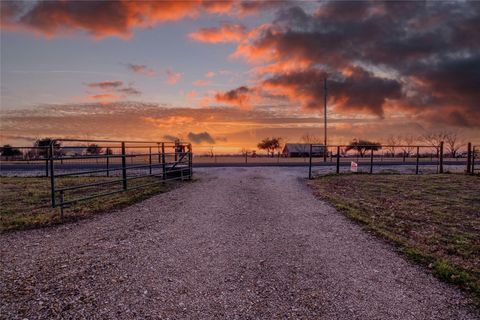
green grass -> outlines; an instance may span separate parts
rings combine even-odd
[[[360,223],[367,229],[396,245],[408,258],[429,268],[435,276],[447,282],[455,284],[472,293],[476,301],[480,306],[480,177],[457,174],[431,175],[358,174],[349,174],[345,175],[331,175],[317,178],[310,183],[316,194],[332,204],[348,217]]]
[[[116,210],[146,199],[156,194],[162,193],[174,187],[176,182],[162,183],[157,177],[149,177],[128,181],[130,187],[153,182],[159,183],[146,187],[75,203],[64,211],[64,218],[60,219],[60,208],[51,208],[50,179],[42,177],[0,177],[0,232],[46,226],[88,217],[94,214]],[[95,194],[117,190],[121,190],[122,186],[121,181],[107,185],[70,191],[65,193],[65,201]],[[57,179],[57,186],[59,187],[115,180],[119,178],[93,177],[67,177]]]

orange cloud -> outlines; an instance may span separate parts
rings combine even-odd
[[[186,137],[189,132],[209,132],[220,143],[219,137],[226,137],[229,141],[222,141],[220,145],[229,147],[231,151],[238,152],[242,147],[255,148],[259,141],[268,136],[280,136],[291,142],[299,141],[301,136],[308,132],[313,135],[323,136],[323,128],[318,125],[318,118],[314,115],[296,113],[287,108],[279,108],[271,110],[265,108],[245,109],[226,107],[185,108],[165,107],[160,104],[137,103],[122,102],[83,103],[60,105],[47,105],[15,110],[0,110],[0,117],[3,121],[0,139],[3,143],[30,145],[24,139],[30,139],[32,143],[36,137],[55,136],[60,137],[102,139],[127,140],[148,140],[155,141],[162,140],[165,134]],[[356,137],[376,139],[400,132],[408,132],[414,135],[421,135],[428,126],[428,119],[403,117],[387,118],[381,122],[374,117],[358,117],[348,118],[332,114],[330,118],[329,130],[332,143],[345,143]],[[462,136],[476,144],[480,143],[480,128],[478,124],[474,127],[464,129]],[[442,123],[443,128],[448,129],[454,128]],[[196,148],[193,152],[198,153],[202,149]]]
[[[175,21],[186,18],[195,18],[204,13],[211,14],[224,14],[238,16],[242,16],[277,7],[283,5],[283,1],[254,1],[226,0],[222,1],[212,0],[195,0],[181,1],[177,0],[145,1],[117,0],[113,1],[95,0],[84,1],[40,0],[33,3],[9,1],[0,1],[2,16],[1,23],[2,29],[13,31],[31,32],[48,38],[60,35],[69,35],[79,31],[85,32],[96,39],[100,39],[111,36],[127,39],[131,38],[133,29],[140,28],[148,28],[164,22]]]
[[[194,90],[191,90],[193,91],[189,91],[187,94],[187,97],[190,99],[194,98],[197,94],[198,93]]]
[[[218,28],[203,28],[197,31],[190,33],[189,36],[191,39],[202,42],[213,43],[218,43],[237,42],[241,41],[244,37],[246,33],[244,26],[239,24],[225,24]]]
[[[182,126],[187,125],[193,123],[195,119],[193,117],[185,116],[172,116],[168,117],[161,117],[157,118],[153,117],[144,117],[142,118],[145,122],[150,123],[156,126],[157,127],[162,128],[174,126]]]
[[[171,69],[167,69],[166,72],[167,77],[167,81],[168,83],[173,85],[177,83],[180,78],[182,77],[183,73],[177,72],[172,71]]]
[[[17,8],[21,4],[22,9],[8,10],[9,15],[5,17],[5,24],[34,32],[49,37],[61,34],[70,34],[79,30],[83,31],[98,39],[110,36],[115,36],[127,39],[132,35],[131,30],[135,28],[143,28],[150,27],[162,22],[178,20],[187,17],[194,17],[198,15],[200,9],[201,1],[180,1],[166,0],[155,2],[150,1],[146,2],[122,0],[114,1],[96,1],[39,1],[32,5],[23,3],[15,4]],[[2,1],[2,10],[8,9],[14,5]]]
[[[103,105],[119,100],[119,98],[117,95],[108,93],[104,93],[106,94],[102,94],[92,95],[87,97],[87,100],[98,102]]]
[[[197,80],[192,83],[196,86],[201,86],[199,87],[207,86],[211,83],[210,82],[209,80]]]
[[[205,77],[210,78],[214,77],[216,75],[215,72],[211,71],[209,73],[208,71],[205,75]]]
[[[207,1],[203,2],[203,6],[207,12],[211,13],[220,14],[227,13],[231,11],[235,2],[232,0],[209,0],[211,1]]]

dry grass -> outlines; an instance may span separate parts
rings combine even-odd
[[[319,196],[331,203],[350,218],[360,222],[368,229],[397,245],[409,258],[426,266],[438,277],[449,282],[454,283],[473,293],[480,303],[480,177],[454,174],[434,175],[374,175],[359,174],[355,175],[333,175],[321,177],[313,181],[311,185]]]
[[[93,214],[122,208],[152,196],[166,191],[174,186],[173,182],[162,184],[158,178],[150,177],[129,181],[129,187],[136,186],[157,181],[157,185],[146,187],[80,202],[65,209],[65,215],[63,221],[60,217],[60,208],[51,208],[50,182],[48,178],[40,177],[0,177],[0,232],[11,230],[23,229],[50,225],[90,216]],[[74,192],[66,192],[65,201],[77,198],[122,189],[121,181],[99,187],[81,189]],[[70,177],[58,179],[58,187],[116,180],[120,177],[109,178],[103,177]]]

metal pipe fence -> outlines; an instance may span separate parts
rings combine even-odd
[[[436,173],[443,173],[446,164],[457,164],[457,161],[445,163],[445,152],[443,142],[437,146],[427,145],[382,145],[378,144],[372,145],[356,145],[352,146],[348,145],[325,146],[318,144],[312,144],[310,150],[321,148],[322,152],[316,155],[310,151],[309,158],[309,165],[308,176],[310,180],[313,176],[313,166],[325,164],[325,155],[329,155],[331,164],[335,163],[335,169],[334,173],[338,174],[342,172],[341,168],[346,168],[350,171],[358,171],[361,166],[365,170],[359,170],[362,172],[373,173],[375,168],[380,167],[384,168],[387,166],[409,166],[415,168],[411,173],[419,174],[422,166],[436,167]],[[314,158],[323,159],[323,162],[315,162]]]
[[[480,165],[478,168],[475,163],[478,158],[479,158],[480,152],[480,146],[471,145],[469,142],[468,147],[468,154],[467,169],[467,173],[475,174],[478,171],[480,171]]]
[[[477,170],[479,147],[468,144],[466,153],[461,153],[455,157],[445,150],[444,143],[440,142],[438,146],[432,145],[357,145],[352,147],[347,145],[327,146],[324,151],[330,156],[330,163],[335,162],[335,171],[333,172],[338,174],[342,172],[341,168],[348,168],[344,171],[354,171],[360,167],[364,168],[360,172],[373,173],[375,168],[379,169],[388,166],[400,166],[404,167],[409,166],[413,168],[407,172],[418,174],[423,172],[436,173],[443,173],[452,169],[458,172],[473,173]],[[323,152],[321,155],[310,152],[309,157],[309,169],[308,176],[311,180],[313,176],[313,168],[318,165],[325,165],[325,161],[323,157]],[[312,144],[310,150],[324,146],[320,144]],[[315,159],[323,159],[323,161],[315,161]],[[424,169],[429,167],[429,171]]]
[[[49,147],[48,158],[51,193],[51,207],[60,207],[61,215],[63,217],[64,208],[78,202],[155,185],[164,182],[174,180],[190,180],[193,174],[192,165],[192,148],[191,144],[176,142],[122,141],[100,140],[57,139],[52,141]],[[57,151],[55,146],[61,144],[62,153]],[[82,176],[89,179],[82,181]],[[86,149],[90,154],[85,154]],[[79,153],[71,153],[72,150]],[[158,161],[154,162],[155,157]]]

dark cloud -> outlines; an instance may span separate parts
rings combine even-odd
[[[135,73],[142,74],[148,76],[152,76],[156,75],[156,73],[154,69],[149,67],[145,65],[135,64],[128,64],[127,66],[129,70]]]
[[[247,61],[267,63],[260,74],[261,78],[256,89],[264,91],[272,90],[279,94],[284,93],[293,101],[298,102],[306,108],[318,108],[322,106],[323,78],[329,76],[329,101],[334,103],[339,112],[365,112],[383,116],[386,111],[403,111],[427,119],[462,126],[480,126],[480,120],[475,124],[470,118],[479,115],[480,34],[480,2],[428,2],[324,1],[313,14],[297,6],[280,10],[271,24],[263,25],[250,33],[251,37],[238,46],[234,57],[244,57]],[[236,98],[236,89],[226,92],[221,98]],[[253,90],[241,92],[246,100]]]
[[[168,135],[164,135],[163,138],[165,140],[169,142],[173,142],[181,140],[180,138],[176,136],[170,135],[166,134]]]
[[[399,99],[401,96],[401,84],[395,80],[387,79],[374,76],[373,73],[364,70],[358,67],[349,70],[349,76],[335,75],[331,75],[313,68],[303,71],[281,74],[277,74],[264,81],[264,85],[268,87],[277,88],[281,92],[286,92],[292,99],[299,98],[307,109],[323,108],[324,90],[324,79],[328,78],[328,92],[331,92],[329,101],[334,103],[337,107],[336,111],[366,111],[375,114],[379,116],[383,116],[383,105],[387,99]]]
[[[249,99],[250,94],[252,93],[252,89],[249,88],[245,86],[242,86],[235,89],[222,93],[217,93],[215,96],[216,101],[234,105],[241,106],[245,105]]]
[[[248,0],[243,0],[239,2],[238,8],[239,14],[243,15],[254,14],[264,10],[272,9],[276,9],[280,7],[284,7],[292,4],[293,2],[289,0],[284,0],[280,1],[276,0],[254,0],[256,1]]]
[[[190,132],[189,132],[187,137],[191,142],[200,144],[204,142],[209,144],[213,144],[216,142],[215,141],[211,135],[207,132],[196,133]]]
[[[129,87],[118,89],[117,90],[118,92],[123,93],[129,95],[140,95],[141,93],[142,92],[130,86]]]
[[[117,80],[115,81],[104,81],[100,82],[86,83],[85,85],[93,89],[101,89],[110,93],[104,93],[91,96],[89,98],[98,99],[108,98],[110,99],[117,98],[113,92],[121,93],[127,95],[140,95],[141,91],[133,87],[133,82],[128,85],[129,86],[124,86],[123,81]]]
[[[87,83],[86,85],[91,88],[99,88],[105,90],[118,88],[122,86],[123,86],[123,82],[118,80],[114,81],[105,81],[99,82]]]

